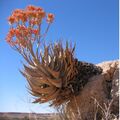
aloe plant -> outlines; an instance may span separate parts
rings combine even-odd
[[[50,26],[54,20],[54,15],[51,13],[46,13],[42,8],[34,6],[28,5],[25,9],[21,10],[22,9],[17,9],[13,11],[11,16],[8,19],[10,25],[10,29],[6,38],[6,40],[12,48],[21,54],[27,63],[23,64],[24,68],[21,72],[26,79],[27,79],[29,86],[30,93],[34,96],[35,96],[35,100],[34,103],[41,103],[50,102],[54,107],[58,107],[63,104],[69,102],[75,96],[79,95],[81,90],[82,90],[87,83],[89,78],[95,75],[100,74],[102,73],[102,69],[99,67],[94,65],[94,64],[81,61],[80,61],[76,58],[74,54],[75,50],[75,46],[72,47],[69,43],[70,42],[66,42],[65,48],[63,45],[61,41],[54,43],[46,44],[45,41],[45,37],[47,34],[48,30]],[[42,22],[45,22],[46,19],[47,27],[44,33],[41,33],[42,26]]]

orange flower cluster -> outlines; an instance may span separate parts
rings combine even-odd
[[[54,19],[54,15],[51,13],[49,13],[47,17],[47,21],[48,23],[52,23]]]
[[[52,23],[54,19],[54,15],[50,13],[46,16],[46,12],[40,7],[37,7],[35,6],[30,5],[28,6],[24,9],[23,10],[21,9],[17,9],[13,11],[11,16],[8,19],[9,23],[11,26],[11,27],[8,33],[6,40],[9,44],[13,46],[18,45],[24,47],[26,47],[28,41],[30,40],[34,40],[38,37],[36,36],[40,36],[40,30],[41,30],[40,26],[42,22],[43,19],[46,18],[48,23]]]
[[[32,36],[34,34],[36,37],[39,33],[39,30],[38,29],[34,29],[28,28],[23,25],[21,25],[16,28],[12,28],[10,29],[6,39],[9,44],[13,46],[16,45],[23,46],[21,47],[26,47],[28,40],[32,40],[35,39],[29,36]]]

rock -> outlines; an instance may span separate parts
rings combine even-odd
[[[119,62],[118,60],[114,61],[109,61],[98,64],[97,65],[103,68],[103,72],[101,75],[95,76],[89,79],[89,81],[87,84],[80,93],[79,95],[74,97],[67,105],[66,109],[68,114],[70,118],[73,118],[73,116],[76,116],[76,120],[81,118],[81,120],[94,120],[96,117],[96,120],[101,120],[103,117],[103,120],[106,120],[108,118],[107,120],[111,120],[114,118],[112,117],[116,116],[118,117],[119,111],[119,95],[118,91],[119,85],[119,70],[118,66]],[[113,113],[115,115],[113,116]]]

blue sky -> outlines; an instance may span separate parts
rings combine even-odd
[[[26,87],[27,83],[24,77],[20,74],[18,70],[22,68],[21,60],[23,60],[21,56],[17,52],[13,51],[5,41],[5,38],[9,28],[7,21],[7,17],[11,14],[12,10],[19,8],[24,8],[30,4],[40,6],[45,9],[46,12],[51,12],[55,14],[55,20],[49,31],[48,36],[48,41],[50,40],[55,41],[60,39],[67,40],[71,41],[72,43],[76,43],[76,52],[75,54],[78,59],[81,60],[94,63],[99,63],[103,61],[118,59],[118,0],[8,0],[0,0],[0,13],[1,11],[0,20],[0,68],[1,66],[0,73],[0,112],[50,112],[54,110],[50,108],[49,109],[48,104],[38,105],[40,104],[31,104],[32,98],[28,93]]]

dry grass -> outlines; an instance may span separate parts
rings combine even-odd
[[[88,120],[118,120],[119,115],[115,115],[112,113],[111,112],[111,108],[113,101],[113,100],[108,101],[108,104],[105,104],[104,102],[104,106],[101,106],[99,102],[94,98],[92,98],[94,101],[95,112],[93,114],[94,119],[85,119]],[[62,106],[63,107],[57,109],[57,110],[59,114],[60,120],[85,120],[83,119],[82,119],[79,107],[77,107],[78,105],[77,106],[77,101],[75,101],[75,102],[77,109],[77,113],[79,114],[75,114],[71,109],[67,110],[66,109],[66,104]]]

